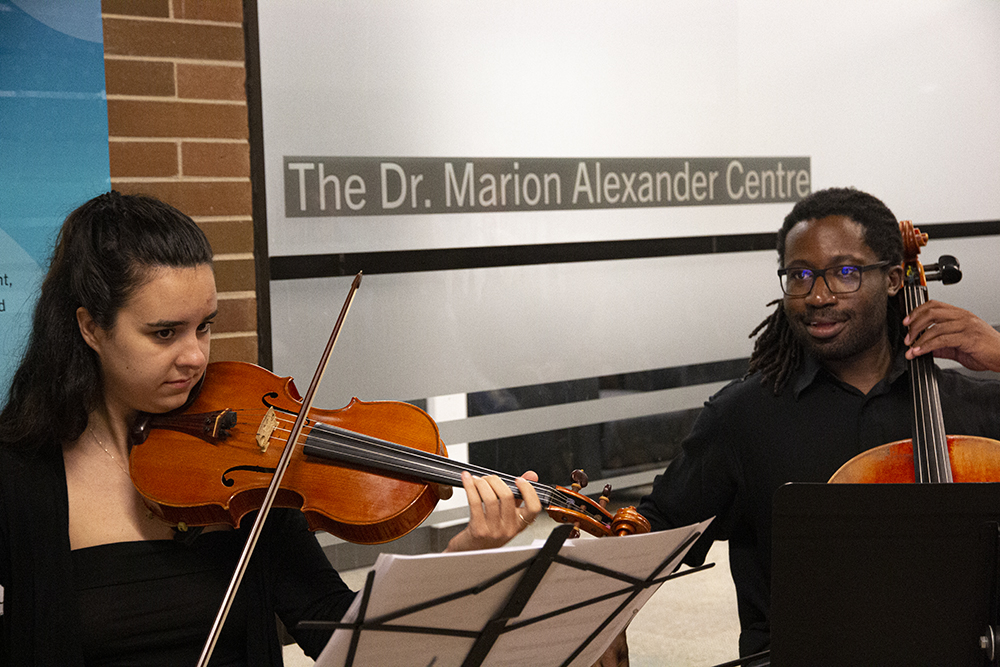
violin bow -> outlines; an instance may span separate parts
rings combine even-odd
[[[264,522],[273,504],[285,472],[290,462],[294,446],[305,423],[316,391],[324,373],[343,324],[362,279],[362,271],[354,279],[340,314],[322,355],[315,373],[302,402],[302,407],[292,427],[283,452],[277,464],[276,469],[239,560],[237,566],[198,662],[198,667],[206,667],[214,649],[254,549],[263,529]]]

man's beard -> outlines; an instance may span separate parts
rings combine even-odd
[[[887,327],[887,301],[876,300],[863,310],[836,311],[828,308],[809,309],[800,317],[788,317],[794,335],[806,351],[814,356],[820,361],[843,361],[858,355],[888,340]],[[809,334],[805,323],[811,320],[818,314],[825,317],[846,318],[847,324],[844,330],[831,339],[818,339]]]

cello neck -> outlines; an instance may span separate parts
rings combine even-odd
[[[909,361],[914,417],[912,437],[915,479],[917,483],[952,482],[952,470],[937,380],[932,355],[923,355]],[[927,301],[927,291],[921,266],[915,262],[905,264],[903,297],[906,314]]]

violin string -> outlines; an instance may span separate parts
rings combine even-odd
[[[336,428],[318,421],[312,421],[312,430],[308,435],[304,433],[299,437],[313,444],[321,444],[330,450],[345,450],[356,453],[355,457],[377,467],[378,461],[372,459],[374,449],[388,469],[411,474],[416,477],[427,477],[429,473],[450,473],[453,477],[446,483],[461,487],[460,475],[463,470],[479,476],[496,475],[520,498],[520,493],[515,484],[515,476],[468,463],[463,463],[421,450],[383,441],[361,434],[337,428],[337,434],[340,438],[360,443],[356,445],[347,444],[326,434],[328,430]],[[588,509],[572,496],[555,487],[538,482],[528,481],[538,494],[543,504],[559,508],[580,511]],[[288,426],[297,415],[286,411],[277,411],[276,416],[280,426],[275,428],[275,432],[291,433]],[[253,420],[259,420],[266,410],[262,408],[237,411]],[[301,439],[297,446],[303,446]],[[415,462],[419,465],[408,465]]]
[[[481,476],[495,474],[519,497],[519,492],[514,481],[516,476],[490,470],[470,463],[463,463],[421,450],[383,441],[343,429],[336,429],[336,433],[330,433],[331,426],[316,421],[309,435],[300,436],[309,440],[310,444],[322,444],[332,453],[339,450],[357,453],[359,458],[367,461],[374,467],[378,467],[379,459],[389,468],[419,477],[427,477],[431,473],[451,473],[452,477],[448,483],[461,487],[460,474],[463,470]],[[538,493],[543,503],[566,509],[580,509],[580,505],[557,488],[538,482],[529,482]],[[287,418],[279,417],[279,422],[287,422]],[[281,432],[288,432],[285,428],[280,428]]]
[[[418,477],[426,477],[435,472],[447,472],[452,474],[449,483],[461,487],[461,471],[467,471],[480,477],[495,473],[516,495],[520,496],[514,476],[488,470],[472,464],[462,463],[424,451],[370,440],[365,436],[348,432],[327,433],[325,428],[319,428],[320,435],[317,439],[316,430],[310,436],[324,443],[334,450],[362,452],[367,458],[376,453],[399,470],[413,474]],[[551,498],[557,495],[556,489],[537,482],[529,482],[536,490],[543,501],[551,504]]]

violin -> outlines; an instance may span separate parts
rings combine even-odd
[[[133,484],[152,512],[180,529],[223,523],[238,527],[246,513],[259,509],[197,666],[207,665],[271,507],[299,507],[313,530],[322,529],[351,542],[375,544],[393,540],[411,531],[427,517],[441,497],[438,485],[460,486],[462,470],[477,475],[496,474],[520,497],[513,477],[448,459],[434,419],[415,406],[399,402],[365,402],[354,399],[341,410],[312,409],[313,399],[363,274],[357,274],[304,398],[300,396],[291,378],[281,378],[256,365],[237,362],[210,363],[184,406],[164,415],[142,414],[130,431],[129,467]],[[551,517],[600,536],[648,532],[651,524],[633,508],[620,509],[613,517],[606,508],[610,485],[597,503],[577,492],[586,482],[581,472],[571,489],[532,484]]]
[[[263,368],[244,362],[216,362],[209,364],[198,392],[181,410],[161,415],[143,415],[132,430],[129,464],[133,483],[152,512],[166,522],[180,527],[228,524],[238,527],[243,516],[259,507],[283,452],[291,425],[302,408],[302,400],[292,378],[281,378]],[[275,506],[301,508],[312,530],[323,530],[352,543],[377,544],[396,539],[416,528],[434,508],[441,495],[440,486],[461,486],[462,470],[478,476],[497,474],[519,498],[513,476],[449,459],[434,419],[415,405],[393,401],[368,402],[355,399],[339,410],[310,409],[274,501]],[[578,492],[587,483],[582,471],[576,471],[572,488],[531,482],[550,517],[601,537],[649,532],[649,522],[632,507],[620,509],[613,516],[607,508],[610,485],[597,502]]]
[[[946,434],[932,355],[926,354],[909,361],[914,410],[913,437],[873,448],[856,456],[842,466],[830,479],[829,483],[914,483],[993,482],[1000,480],[1000,442],[988,438]],[[906,314],[927,301],[927,280],[940,280],[946,285],[961,280],[961,271],[954,257],[943,255],[937,263],[923,267],[917,259],[919,248],[926,245],[928,237],[913,226],[911,221],[900,221],[900,228],[904,245],[904,277],[901,299]]]

